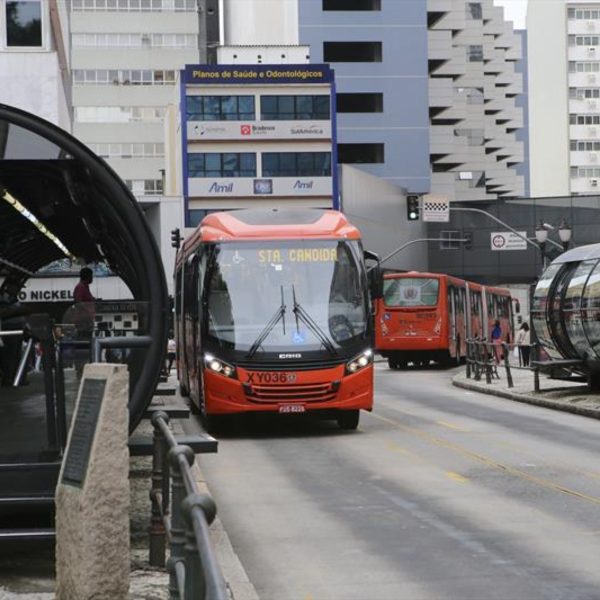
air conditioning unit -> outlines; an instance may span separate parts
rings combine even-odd
[[[586,25],[587,25],[587,30],[592,31],[596,30],[595,29],[595,22],[593,21],[588,21]]]
[[[597,178],[593,178],[589,180],[589,182],[591,187],[598,187],[598,180]]]
[[[588,130],[588,135],[596,137],[597,135],[597,128],[595,127],[589,127]]]
[[[596,47],[592,46],[591,46],[589,47],[588,48],[588,54],[592,55],[596,53]]]
[[[595,84],[597,80],[597,78],[595,74],[589,74],[587,78],[588,83],[591,84]]]
[[[588,108],[593,109],[591,110],[596,110],[597,108],[597,102],[593,100],[589,100],[591,101],[588,101]]]
[[[589,156],[589,161],[592,162],[597,163],[598,161],[598,155],[595,153],[590,153]]]

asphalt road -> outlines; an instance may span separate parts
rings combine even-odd
[[[384,363],[376,365],[376,408],[372,414],[363,413],[358,432],[341,432],[333,422],[280,419],[245,423],[220,436],[219,452],[199,459],[223,524],[261,600],[467,600],[600,599],[600,423],[596,420],[455,388],[449,382],[454,371],[430,370],[389,371]]]

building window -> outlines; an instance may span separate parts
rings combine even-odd
[[[139,158],[153,158],[164,157],[164,143],[92,143],[87,146],[100,157],[107,158],[120,158],[124,159]]]
[[[381,0],[322,0],[322,7],[323,11],[381,11]]]
[[[195,177],[206,178],[213,177],[256,177],[256,155],[253,153],[231,153],[192,153],[188,154],[188,177]]]
[[[228,121],[251,120],[255,120],[255,113],[254,96],[188,96],[186,100],[186,117],[188,121]]]
[[[440,240],[440,250],[456,250],[460,249],[461,245],[460,241],[462,238],[461,232],[457,230],[442,230],[440,233],[441,242]]]
[[[343,164],[380,163],[384,163],[384,144],[378,143],[366,143],[344,144],[342,143],[338,145],[338,163]]]
[[[7,47],[42,47],[41,5],[40,0],[30,0],[14,1],[10,0],[6,2],[6,43]]]
[[[467,45],[467,57],[469,62],[483,62],[483,45]]]
[[[328,120],[330,117],[330,99],[328,95],[299,95],[295,96],[289,95],[265,95],[260,97],[261,113],[261,120]]]
[[[146,48],[195,48],[197,45],[197,36],[190,34],[158,34],[136,33],[81,33],[72,35],[72,41],[73,47],[123,47]]]
[[[188,212],[188,220],[187,227],[197,227],[204,218],[208,215],[212,213],[217,212],[218,209],[190,209]]]
[[[150,180],[124,180],[125,184],[132,192],[135,196],[147,196],[162,195],[163,191],[163,183],[162,179]]]
[[[278,153],[262,153],[262,175],[266,177],[295,177],[299,176],[316,177],[324,177],[331,176],[331,154],[328,152],[282,152]]]
[[[453,134],[458,137],[466,137],[468,141],[468,145],[473,146],[482,146],[484,143],[484,129],[462,129],[456,128]]]
[[[323,56],[324,62],[357,62],[361,63],[372,62],[382,62],[382,42],[323,42]]]
[[[571,114],[569,117],[569,121],[571,125],[600,125],[600,115],[596,114],[587,114],[583,115]]]
[[[176,72],[173,70],[111,70],[104,69],[94,70],[85,70],[77,69],[73,71],[73,82],[77,85],[169,85],[175,84],[176,78]]]
[[[338,113],[379,113],[383,112],[383,93],[341,93],[336,95],[336,107]]]
[[[474,20],[483,20],[482,6],[480,2],[468,2],[467,5],[467,16]]]
[[[595,152],[600,151],[600,141],[586,140],[570,140],[570,151],[576,151],[583,152],[588,151]]]
[[[88,11],[96,11],[100,12],[107,11],[132,12],[161,12],[165,11],[182,12],[196,12],[197,8],[196,4],[196,0],[72,0],[72,7],[73,11],[83,12]]]
[[[75,121],[81,123],[85,122],[94,123],[115,123],[138,122],[159,122],[163,120],[166,111],[166,107],[128,106],[77,106],[74,110]]]

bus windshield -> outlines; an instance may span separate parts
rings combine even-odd
[[[384,279],[383,289],[384,301],[385,306],[392,307],[419,307],[424,306],[428,307],[435,306],[438,301],[439,280],[432,278],[417,278],[404,277],[396,278]]]
[[[285,240],[218,244],[214,250],[207,274],[205,295],[207,316],[207,334],[222,347],[243,352],[247,358],[265,352],[292,353],[323,350],[332,357],[363,339],[367,333],[369,317],[365,270],[362,261],[362,251],[357,241],[317,240]]]

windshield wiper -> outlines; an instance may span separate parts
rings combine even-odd
[[[280,320],[282,320],[283,334],[286,335],[285,321],[286,306],[284,302],[284,297],[283,286],[280,286],[281,292],[281,304],[273,316],[269,321],[251,346],[246,356],[247,358],[251,358],[255,354],[262,343]]]
[[[305,310],[296,300],[295,287],[292,285],[293,305],[293,311],[296,317],[296,328],[299,329],[298,322],[299,317],[320,340],[325,348],[333,355],[338,355],[338,353],[329,337],[327,335]]]

